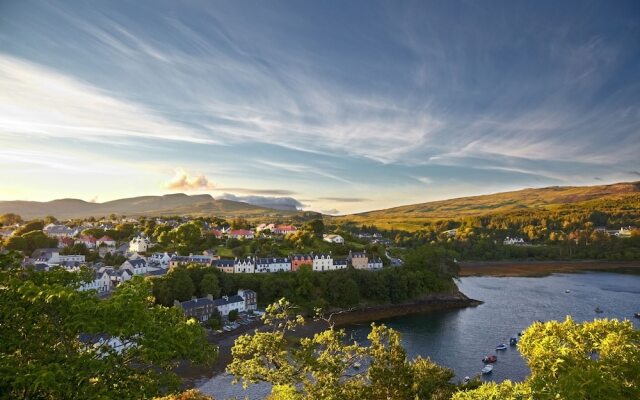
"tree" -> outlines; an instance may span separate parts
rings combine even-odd
[[[0,393],[9,398],[51,399],[55,398],[78,399],[118,398],[128,399],[147,398],[165,391],[175,394],[181,380],[171,371],[184,359],[206,364],[215,354],[215,349],[208,344],[204,330],[193,320],[187,321],[179,309],[154,305],[149,295],[150,284],[137,277],[119,286],[111,298],[99,299],[94,291],[77,291],[83,280],[92,279],[89,269],[77,274],[58,269],[47,272],[21,269],[18,258],[11,254],[0,254],[0,338]],[[117,350],[105,342],[107,338],[116,339],[122,344]]]
[[[58,241],[57,239],[48,237],[41,231],[32,231],[22,235],[26,242],[26,251],[31,252],[39,248],[44,248],[57,247]]]
[[[42,221],[38,220],[34,220],[29,222],[22,226],[14,232],[14,235],[19,235],[21,236],[29,232],[36,231],[41,231],[44,227],[44,225]]]
[[[234,309],[230,311],[228,315],[228,320],[232,322],[236,320],[237,320],[239,315],[238,310]]]
[[[191,299],[195,292],[195,286],[186,268],[181,267],[173,270],[168,276],[169,283],[171,290],[172,298],[181,301],[185,301]]]
[[[320,238],[322,238],[323,233],[325,228],[324,223],[322,219],[316,219],[310,222],[309,222],[305,225],[304,229],[313,233],[315,237]]]
[[[212,273],[206,273],[202,278],[200,285],[200,292],[202,296],[206,296],[207,294],[211,294],[215,298],[219,298],[221,290],[220,288],[219,281],[216,275]]]
[[[429,399],[447,399],[456,387],[448,381],[453,378],[453,372],[422,358],[408,360],[400,342],[400,337],[398,333],[384,326],[372,325],[372,331],[368,338],[371,344],[364,346],[346,341],[345,330],[337,330],[332,326],[310,338],[302,338],[298,346],[290,346],[285,335],[305,321],[301,316],[294,317],[295,309],[286,299],[268,306],[263,320],[270,329],[240,336],[232,349],[232,360],[227,370],[245,385],[261,381],[274,384],[270,399],[336,399],[353,400],[366,398],[371,400],[396,399],[400,400]],[[357,372],[358,365],[368,366]]]
[[[535,323],[526,330],[518,346],[531,371],[529,378],[521,384],[516,384],[506,381],[498,385],[486,384],[475,390],[454,395],[454,400],[499,399],[603,399],[640,399],[640,331],[636,330],[630,321],[620,322],[616,320],[595,320],[591,322],[577,323],[568,317],[564,322],[551,321],[546,323]]]
[[[8,250],[22,251],[26,251],[27,249],[27,242],[22,236],[18,236],[14,235],[6,239],[4,243],[4,247]]]
[[[53,223],[57,223],[59,221],[53,216],[47,216],[43,219],[43,223],[46,225]]]
[[[0,225],[2,225],[6,226],[11,225],[18,224],[23,222],[21,216],[13,213],[9,213],[1,215],[0,216]]]

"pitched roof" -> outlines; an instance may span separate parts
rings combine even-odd
[[[206,297],[202,298],[199,298],[190,300],[183,302],[179,303],[183,309],[191,309],[201,307],[205,307],[203,306],[214,304],[214,301]]]
[[[235,260],[231,259],[221,259],[217,260],[214,260],[214,265],[218,267],[233,267],[235,263]]]
[[[245,301],[242,297],[238,295],[234,295],[234,296],[225,297],[218,299],[213,300],[213,303],[216,307],[233,303],[243,302]]]

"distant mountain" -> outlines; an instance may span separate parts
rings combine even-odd
[[[531,210],[555,210],[568,205],[580,206],[589,209],[597,210],[600,205],[596,201],[607,201],[620,207],[630,207],[637,212],[640,208],[640,181],[606,185],[575,187],[568,186],[564,187],[557,186],[544,188],[522,190],[485,195],[459,198],[409,205],[338,217],[336,219],[343,222],[350,221],[360,224],[373,224],[383,228],[391,228],[415,230],[420,228],[423,223],[438,220],[457,220],[461,218],[500,214]]]
[[[295,215],[296,211],[277,210],[237,201],[225,200],[217,200],[207,194],[190,196],[182,193],[159,196],[146,196],[120,199],[102,203],[94,203],[76,199],[62,199],[45,202],[23,201],[0,201],[0,214],[13,213],[20,215],[25,219],[41,218],[50,215],[60,219],[83,218],[93,216],[97,217],[112,214],[132,216],[189,215],[214,215],[224,217],[243,216],[247,217],[274,214]]]

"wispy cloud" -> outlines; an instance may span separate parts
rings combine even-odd
[[[217,141],[164,118],[143,106],[129,102],[103,90],[47,68],[4,54],[0,53],[0,133],[65,138],[102,142],[107,138],[135,138],[155,140],[165,140],[205,144],[217,143]]]

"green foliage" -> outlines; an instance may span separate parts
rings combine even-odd
[[[161,390],[176,391],[180,381],[171,371],[182,359],[205,363],[215,355],[215,349],[208,344],[204,330],[193,321],[186,321],[179,309],[154,306],[149,284],[138,278],[119,286],[111,298],[100,300],[93,291],[81,292],[77,290],[82,280],[89,279],[91,273],[71,273],[57,268],[46,273],[20,269],[18,258],[11,255],[0,255],[0,338],[0,393],[10,398],[57,399],[103,399],[108,398],[131,399],[145,398],[159,394]],[[123,345],[118,351],[99,340],[107,337],[118,338]]]
[[[317,238],[322,238],[325,228],[324,223],[322,219],[316,219],[309,222],[304,226],[304,230],[305,230],[314,234],[313,235]]]
[[[228,317],[227,315],[228,320],[232,322],[237,320],[239,316],[239,315],[238,311],[234,309],[229,312]]]
[[[212,273],[206,273],[202,278],[200,282],[200,292],[201,296],[205,296],[210,293],[214,298],[219,298],[221,291],[218,278],[216,274]]]
[[[372,325],[372,331],[368,337],[371,345],[365,346],[347,341],[345,332],[332,327],[309,338],[301,339],[299,345],[291,345],[285,335],[303,323],[302,316],[293,317],[295,310],[287,300],[282,299],[267,308],[264,321],[270,329],[240,336],[232,349],[232,360],[227,370],[245,385],[262,381],[275,385],[269,399],[396,399],[400,400],[429,399],[448,399],[455,387],[449,382],[454,373],[422,358],[408,361],[398,333],[384,326]]]
[[[633,399],[640,398],[640,331],[636,330],[630,321],[620,322],[616,320],[595,320],[591,322],[577,323],[568,317],[564,322],[535,323],[526,330],[518,346],[531,371],[531,375],[521,384],[513,384],[508,381],[498,384],[483,384],[480,388],[470,391],[456,394],[453,400],[498,399],[593,399]]]
[[[35,220],[29,222],[22,226],[14,232],[14,235],[22,236],[23,235],[30,232],[35,231],[41,231],[44,227],[44,223],[40,220]]]
[[[20,215],[19,215],[12,213],[6,213],[8,214],[4,214],[0,215],[0,226],[7,226],[22,223],[23,221]]]

